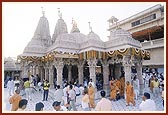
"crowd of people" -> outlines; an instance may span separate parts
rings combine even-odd
[[[117,101],[122,98],[126,100],[126,106],[129,106],[131,103],[134,107],[136,104],[134,99],[138,99],[140,89],[139,88],[139,81],[136,75],[135,75],[130,83],[128,80],[125,85],[125,77],[121,75],[120,79],[115,79],[113,76],[109,83],[110,87],[110,99],[106,98],[106,91],[102,90],[100,91],[100,95],[102,98],[96,105],[95,100],[96,87],[95,83],[94,83],[91,78],[86,87],[86,83],[84,87],[81,83],[80,85],[75,82],[74,83],[70,82],[69,83],[65,81],[63,85],[57,85],[55,86],[54,101],[52,105],[54,110],[59,111],[77,111],[76,104],[76,97],[80,95],[82,95],[81,104],[82,110],[85,111],[89,111],[93,110],[98,111],[111,111],[112,107],[111,100],[113,101]],[[36,81],[33,75],[29,79],[23,80],[22,81],[24,82],[20,82],[20,85],[18,89],[17,87],[14,94],[15,85],[12,79],[10,78],[7,84],[7,87],[9,91],[9,95],[10,97],[9,101],[12,106],[11,107],[11,111],[21,111],[25,110],[27,103],[32,100],[32,94],[33,90],[39,91],[42,92],[42,101],[48,101],[49,92],[50,84],[48,80],[43,80],[41,83],[41,80]],[[150,98],[150,93],[151,93],[152,93],[154,97],[158,97],[160,95],[160,91],[162,93],[163,103],[163,107],[164,105],[164,81],[163,83],[164,78],[162,76],[162,82],[160,82],[155,74],[153,74],[149,80],[149,85],[151,92],[149,93],[145,92],[142,98],[142,102],[139,106],[140,110],[144,111],[149,110],[156,110],[156,106],[154,101]],[[39,102],[35,104],[35,111],[43,111],[44,106],[43,102]],[[21,92],[25,92],[26,98],[27,99],[22,99],[22,97]],[[150,104],[153,105],[153,108],[150,108]],[[162,89],[162,91],[159,90]]]

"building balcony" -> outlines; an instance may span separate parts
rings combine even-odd
[[[145,49],[151,49],[155,48],[164,47],[164,38],[159,38],[161,39],[156,39],[151,41],[147,41],[141,42],[142,48]]]

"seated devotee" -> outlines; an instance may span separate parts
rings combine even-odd
[[[44,105],[42,102],[38,102],[40,103],[36,103],[35,107],[35,111],[43,111]]]
[[[100,94],[102,98],[97,104],[95,108],[96,111],[111,111],[112,109],[112,105],[111,101],[105,98],[106,94],[106,92],[105,91],[101,91]]]
[[[66,107],[64,106],[60,106],[61,102],[55,101],[55,103],[54,101],[52,105],[53,107],[56,111],[68,111]]]
[[[139,106],[140,110],[143,111],[155,111],[156,109],[156,105],[154,101],[150,99],[150,94],[145,92],[142,98],[142,100],[143,100]]]
[[[129,81],[127,81],[126,84],[126,102],[128,107],[131,102],[135,107],[134,94],[135,96],[133,86],[131,85]]]
[[[19,105],[19,103],[22,98],[19,94],[20,94],[20,90],[16,89],[18,90],[15,90],[15,94],[9,99],[9,103],[13,105],[12,106],[11,111],[16,111],[18,109]]]
[[[25,110],[27,106],[28,100],[24,99],[22,99],[21,101],[20,99],[19,106],[19,107],[17,111],[24,111]]]

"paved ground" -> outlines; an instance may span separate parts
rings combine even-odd
[[[141,95],[137,98],[139,99],[134,101],[136,101],[136,106],[126,106],[125,101],[125,99],[121,99],[117,101],[111,101],[112,107],[112,111],[139,111],[139,104],[140,104],[142,100]],[[38,102],[42,102],[42,93],[38,91],[37,92],[33,92],[35,93],[31,96],[33,97],[32,101],[28,101],[28,105],[27,106],[26,111],[34,111],[35,107],[35,104]],[[54,111],[52,105],[52,104],[54,100],[53,95],[54,89],[50,89],[50,94],[48,95],[50,95],[48,99],[48,101],[43,101],[44,105],[44,110],[47,111]],[[10,105],[8,101],[9,98],[7,89],[5,87],[4,92],[4,103],[3,103],[4,105],[3,110],[6,111],[10,111]],[[151,93],[151,97],[155,102],[157,107],[157,111],[164,111],[164,109],[162,105],[162,100],[160,95],[158,98],[153,98],[153,96]],[[76,104],[78,112],[82,110],[81,105],[81,100],[82,96],[78,96],[77,99]],[[96,94],[95,99],[96,104],[101,98],[100,97],[100,92],[99,90]],[[145,88],[145,90],[143,91],[150,92],[149,89],[149,88]],[[24,98],[25,98],[25,96],[21,97]],[[91,110],[94,111],[94,109]]]

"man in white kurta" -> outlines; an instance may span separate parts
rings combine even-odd
[[[12,96],[14,93],[15,85],[13,80],[11,79],[13,78],[9,78],[9,81],[7,82],[7,86],[9,94],[9,96]]]
[[[105,98],[106,92],[105,91],[101,91],[100,94],[102,97],[102,98],[97,104],[95,108],[96,111],[111,111],[112,109],[112,105],[111,101]]]
[[[148,93],[144,93],[143,97],[142,98],[143,100],[139,106],[140,110],[143,111],[156,111],[156,105],[154,101],[150,99],[150,94]]]
[[[135,96],[136,101],[137,100],[139,95],[139,81],[136,76],[135,76],[132,83],[133,83],[133,85]]]
[[[54,94],[55,98],[55,101],[60,102],[62,103],[63,91],[64,90],[60,89],[60,85],[57,85],[57,89]]]

